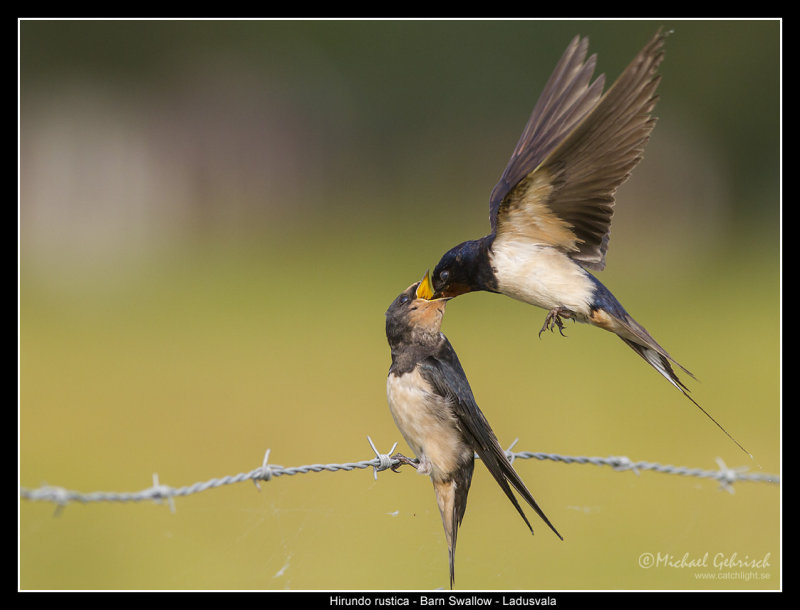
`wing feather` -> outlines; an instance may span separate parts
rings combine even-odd
[[[471,441],[473,448],[528,526],[532,530],[531,525],[511,489],[511,484],[533,509],[561,539],[561,536],[546,516],[508,460],[488,422],[476,403],[465,374],[455,353],[446,339],[443,348],[437,355],[426,358],[418,365],[422,374],[438,394],[448,399],[465,436]]]
[[[651,114],[657,100],[656,92],[660,79],[657,70],[663,58],[663,48],[666,34],[659,31],[639,53],[612,86],[586,111],[577,116],[580,120],[570,123],[570,132],[549,140],[536,140],[532,134],[551,133],[548,128],[527,125],[523,137],[531,138],[516,145],[521,150],[544,146],[540,154],[514,155],[491,198],[492,226],[497,232],[512,231],[529,239],[559,247],[588,269],[604,269],[616,190],[628,177],[640,160],[655,123]],[[536,116],[537,120],[559,115],[554,108]],[[498,188],[506,180],[508,187]]]
[[[490,199],[490,214],[493,231],[499,206],[508,193],[557,146],[594,107],[600,99],[604,85],[604,76],[600,75],[594,82],[590,83],[596,64],[596,56],[592,55],[587,61],[588,39],[576,36],[567,47],[546,84],[534,108],[500,179],[493,189]]]

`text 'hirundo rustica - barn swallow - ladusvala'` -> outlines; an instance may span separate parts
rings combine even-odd
[[[616,191],[640,161],[656,119],[650,114],[654,108],[666,33],[659,31],[645,46],[605,93],[603,74],[592,81],[597,56],[586,58],[588,39],[574,37],[547,82],[502,175],[490,195],[490,233],[480,239],[465,241],[445,253],[435,267],[432,278],[436,296],[453,297],[472,291],[486,291],[504,294],[548,311],[540,333],[546,329],[563,331],[562,318],[587,323],[614,333],[677,388],[746,453],[750,454],[690,395],[673,368],[673,364],[694,378],[691,372],[674,360],[589,271],[604,269]]]
[[[427,272],[423,280],[410,286],[393,301],[386,313],[386,332],[392,359],[387,381],[387,399],[393,418],[403,437],[417,457],[413,460],[399,454],[395,456],[401,463],[414,466],[418,472],[431,477],[449,548],[450,588],[454,581],[454,559],[458,529],[464,516],[474,465],[474,455],[478,455],[532,532],[532,527],[511,488],[513,487],[556,534],[561,536],[546,516],[508,460],[486,418],[477,405],[466,376],[452,346],[440,329],[447,298],[432,299],[433,289]]]

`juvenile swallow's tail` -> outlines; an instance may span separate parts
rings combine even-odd
[[[450,588],[453,589],[454,579],[454,561],[458,529],[461,524],[466,510],[467,498],[474,466],[474,462],[472,460],[449,479],[443,480],[434,479],[433,483],[438,505],[440,511],[448,546],[450,577]]]

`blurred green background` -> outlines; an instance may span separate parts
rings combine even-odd
[[[475,294],[450,302],[443,328],[458,352],[480,404],[504,446],[569,455],[611,456],[712,469],[718,456],[729,466],[780,474],[779,155],[780,21],[20,21],[20,358],[19,445],[21,486],[32,488],[46,483],[84,492],[141,490],[158,480],[173,487],[253,470],[270,447],[272,463],[290,466],[370,459],[368,434],[384,452],[401,439],[386,406],[385,381],[389,360],[382,315],[391,300],[458,242],[488,232],[488,197],[550,72],[572,35],[588,35],[601,72],[612,82],[660,25],[670,28],[656,126],[644,160],[619,192],[607,269],[597,276],[674,356],[697,375],[691,394],[755,456],[752,460],[619,340],[594,328],[569,324],[566,338],[538,333],[545,312],[495,295]],[[233,485],[176,500],[177,511],[151,503],[70,505],[56,517],[51,503],[19,502],[19,587],[26,589],[430,589],[447,586],[447,549],[430,481],[406,469],[400,474],[367,470],[282,477],[269,483]],[[456,587],[468,589],[780,589],[780,486],[742,482],[727,494],[714,481],[521,459],[514,464],[563,536],[561,543],[537,520],[533,538],[479,462],[456,556]],[[765,569],[641,568],[642,553],[695,557],[768,558]]]

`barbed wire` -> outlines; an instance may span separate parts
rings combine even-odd
[[[251,480],[260,489],[259,481],[270,481],[276,477],[327,471],[332,472],[371,468],[376,481],[378,472],[401,465],[401,461],[391,455],[395,450],[397,443],[385,454],[380,454],[369,435],[367,439],[376,457],[356,462],[321,464],[287,467],[269,463],[270,449],[266,451],[261,466],[248,472],[208,480],[177,488],[161,484],[157,474],[153,474],[153,486],[137,492],[98,492],[84,493],[68,490],[60,486],[44,485],[36,489],[20,488],[21,497],[26,500],[51,502],[57,504],[57,513],[69,503],[111,502],[139,502],[143,501],[166,502],[171,510],[175,511],[174,498],[191,495],[219,487]],[[733,483],[743,481],[779,484],[779,475],[747,472],[747,467],[728,468],[720,458],[715,459],[719,468],[715,470],[677,466],[644,461],[634,461],[624,456],[596,457],[570,456],[548,453],[524,451],[513,452],[516,439],[506,451],[507,458],[512,462],[516,459],[529,459],[548,460],[569,464],[588,464],[596,466],[608,466],[618,472],[629,471],[638,474],[644,471],[717,480],[721,488],[733,494]]]

